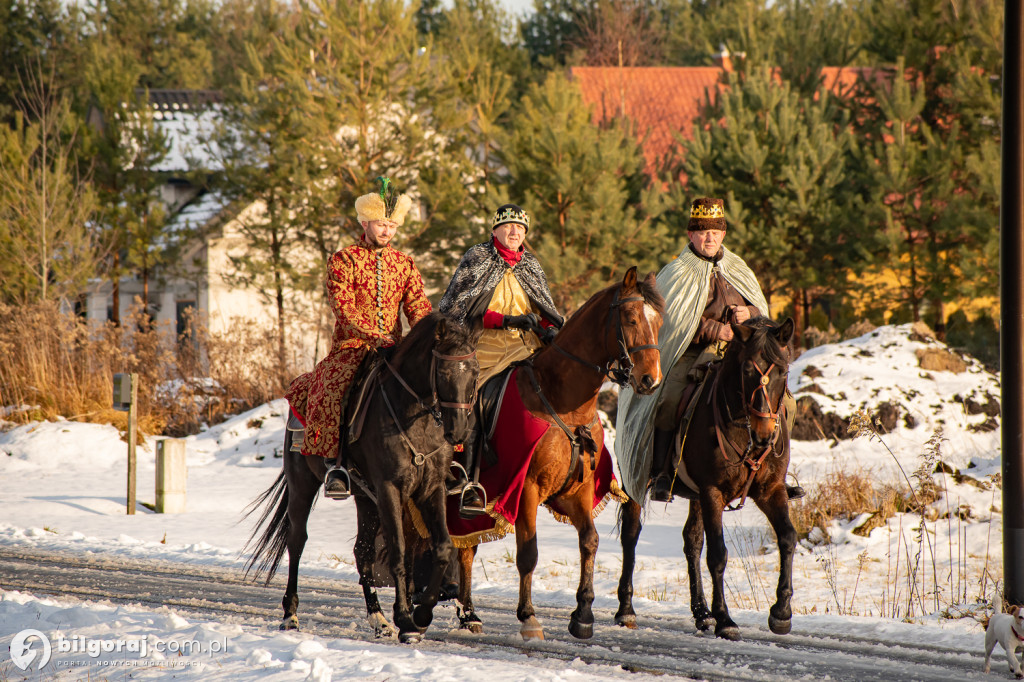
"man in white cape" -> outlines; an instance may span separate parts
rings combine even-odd
[[[659,338],[662,368],[671,368],[657,390],[651,395],[637,395],[629,386],[620,392],[616,428],[616,453],[624,490],[632,499],[643,504],[648,483],[654,473],[652,500],[669,502],[674,494],[685,494],[685,490],[673,489],[667,466],[673,463],[668,452],[674,439],[676,409],[684,389],[690,381],[689,374],[696,361],[721,357],[732,334],[730,322],[740,324],[751,318],[768,313],[768,306],[754,274],[741,258],[722,246],[727,227],[722,199],[700,198],[693,201],[687,230],[690,242],[681,253],[657,274],[657,285],[666,302]],[[804,492],[798,488],[790,488],[790,497],[799,497]]]

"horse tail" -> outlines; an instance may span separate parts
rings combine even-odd
[[[266,574],[265,584],[269,585],[278,568],[286,548],[290,525],[288,514],[289,497],[285,473],[282,471],[274,483],[247,507],[243,518],[247,518],[262,507],[258,522],[242,551],[252,549],[253,554],[246,566],[245,575],[248,579],[250,572],[254,572],[253,581],[258,580],[262,574]],[[256,539],[262,527],[264,532]]]

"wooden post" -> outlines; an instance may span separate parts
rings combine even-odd
[[[128,423],[128,456],[127,479],[127,515],[134,515],[136,504],[136,442],[138,379],[138,373],[130,373],[130,384],[131,398],[129,406]]]
[[[155,481],[155,509],[157,513],[183,513],[186,509],[186,487],[187,473],[185,440],[169,438],[157,442]]]

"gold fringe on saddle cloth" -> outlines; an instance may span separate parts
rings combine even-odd
[[[495,527],[461,536],[452,536],[453,545],[458,549],[465,549],[484,543],[501,539],[515,530],[514,525],[509,523],[504,517],[494,511],[494,501],[488,503],[486,511],[495,521]],[[593,509],[591,513],[591,518],[596,518],[605,508],[610,501],[614,499],[622,503],[627,502],[628,498],[615,479],[612,479],[609,491]],[[413,524],[419,536],[425,540],[431,537],[418,509],[411,500],[407,500],[406,506]],[[571,520],[568,516],[558,513],[546,504],[544,505],[557,521],[571,525]]]

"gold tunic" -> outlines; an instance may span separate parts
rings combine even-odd
[[[478,382],[478,387],[514,362],[526,358],[543,345],[534,332],[512,329],[486,329],[482,332],[477,349],[477,356],[481,370]],[[511,316],[536,312],[525,291],[516,279],[510,268],[497,285],[487,309]]]

